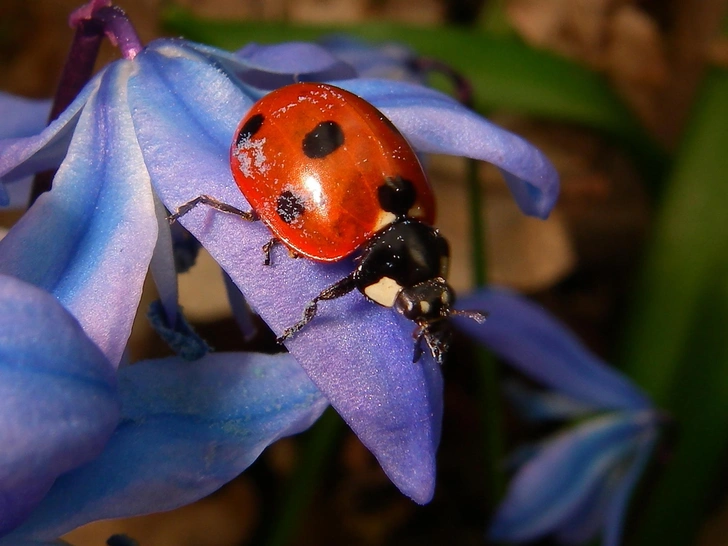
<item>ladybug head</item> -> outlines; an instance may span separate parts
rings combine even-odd
[[[419,324],[431,322],[448,316],[455,298],[453,290],[442,277],[437,277],[400,290],[395,300],[394,309],[407,318]]]
[[[400,290],[395,300],[394,307],[398,312],[418,325],[414,335],[415,339],[415,346],[413,362],[417,362],[423,352],[422,341],[424,340],[438,364],[442,364],[449,347],[452,335],[450,324],[447,318],[452,315],[465,316],[481,323],[485,321],[486,314],[474,311],[461,311],[452,309],[455,299],[454,291],[443,278],[437,277]]]

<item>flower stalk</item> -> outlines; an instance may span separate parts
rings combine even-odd
[[[93,1],[74,12],[69,19],[70,26],[76,30],[67,59],[64,65],[48,119],[48,124],[56,119],[71,103],[91,78],[95,65],[101,43],[105,35],[118,48],[125,59],[132,59],[142,50],[142,45],[131,23],[123,10],[106,2]],[[43,193],[51,189],[55,171],[44,171],[34,178],[29,205],[33,203]]]
[[[475,347],[475,364],[477,372],[479,405],[483,430],[486,474],[491,506],[495,506],[502,496],[505,490],[506,483],[502,464],[505,458],[504,434],[503,427],[498,365],[492,353],[481,347]],[[478,174],[478,161],[467,159],[467,186],[468,190],[473,276],[473,282],[476,287],[484,287],[487,283],[487,250],[485,233],[486,225],[483,213],[483,193]]]

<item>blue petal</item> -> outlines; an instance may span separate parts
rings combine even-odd
[[[280,44],[264,45],[249,43],[234,54],[252,68],[273,73],[289,74],[316,73],[329,70],[342,64],[338,58],[332,55],[323,47],[307,42],[289,42]],[[350,78],[355,75],[349,66],[348,70]]]
[[[14,96],[0,91],[0,118],[2,122],[0,126],[0,141],[8,139],[14,139],[36,135],[44,129],[47,123],[51,105],[50,101],[32,100]],[[32,179],[22,181],[18,181],[9,188],[5,188],[4,184],[0,183],[0,205],[7,205],[13,208],[27,207],[28,196]],[[0,155],[2,148],[2,144],[0,144]]]
[[[303,42],[293,42],[271,45],[250,44],[235,54],[202,44],[181,41],[172,44],[178,48],[183,48],[190,52],[194,51],[223,68],[243,90],[258,98],[273,89],[297,82],[346,79],[356,77],[356,70],[345,62],[333,56],[325,49],[317,45]],[[156,44],[171,44],[169,40],[160,40],[149,45],[163,53],[165,49]]]
[[[392,311],[367,303],[359,293],[321,304],[321,315],[286,345],[301,365],[367,447],[374,453],[391,479],[406,494],[424,504],[434,493],[435,453],[439,440],[442,411],[442,380],[439,368],[430,358],[412,365],[412,323],[398,319]],[[244,210],[249,208],[233,181],[229,163],[229,150],[237,124],[252,102],[216,68],[189,58],[162,59],[149,49],[136,57],[140,69],[130,82],[129,93],[137,134],[158,195],[171,211],[183,203],[204,193]],[[182,218],[182,223],[198,238],[241,290],[250,304],[278,334],[299,320],[306,304],[320,291],[348,274],[354,268],[352,262],[324,265],[305,260],[291,260],[283,248],[273,249],[273,267],[264,267],[261,246],[270,239],[270,233],[262,224],[248,222],[201,206]],[[183,181],[179,172],[187,173]]]
[[[264,89],[272,89],[296,82],[347,79],[357,76],[356,71],[352,66],[332,55],[324,48],[314,44],[303,42],[290,42],[274,45],[261,45],[253,43],[247,45],[235,54],[250,67],[237,75],[246,82]]]
[[[318,41],[324,48],[356,69],[360,77],[366,78],[398,80],[424,84],[424,74],[415,68],[416,53],[402,44],[388,43],[373,45],[347,35],[340,34],[325,37]],[[325,78],[333,83],[334,78]]]
[[[579,506],[572,511],[571,515],[556,528],[553,535],[556,542],[560,544],[575,545],[586,544],[595,539],[600,531],[604,528],[606,510],[622,475],[624,463],[622,462],[617,464],[607,473],[602,481],[596,484],[592,491],[583,496]]]
[[[606,511],[602,546],[620,546],[624,521],[630,497],[652,454],[653,449],[657,439],[657,431],[653,429],[645,432],[638,442],[634,459],[623,478],[615,490]]]
[[[24,210],[28,208],[34,177],[30,176],[9,184],[0,183],[0,206],[6,207],[6,210]]]
[[[118,422],[119,408],[113,367],[83,331],[75,319],[49,294],[17,279],[0,275],[0,446],[0,529],[0,536],[18,525],[44,496],[57,476],[93,459],[101,450]]]
[[[91,339],[96,342],[113,364],[118,364],[125,347],[140,298],[142,287],[156,241],[157,227],[149,177],[137,144],[126,101],[124,85],[133,66],[128,62],[118,62],[107,69],[100,81],[99,89],[90,96],[78,122],[67,156],[55,177],[53,190],[41,196],[31,208],[0,243],[0,272],[14,276],[41,287],[54,294],[79,321]]]
[[[0,126],[0,172],[10,168],[13,161],[18,161],[18,152],[29,144],[31,148],[40,140],[37,136],[46,127],[51,106],[50,101],[32,100],[0,92],[0,118],[2,122]],[[14,209],[27,207],[32,178],[20,175],[6,178],[15,182],[8,187],[0,181],[0,206],[7,206]],[[60,162],[60,157],[54,161]],[[0,174],[0,180],[4,179]]]
[[[582,499],[582,506],[572,514],[571,518],[560,526],[556,535],[559,541],[568,544],[583,544],[594,538],[599,530],[602,530],[604,546],[620,546],[624,520],[629,498],[652,453],[657,434],[657,417],[655,413],[643,412],[639,418],[643,421],[644,429],[632,439],[632,445],[621,461],[613,467],[605,478],[604,482],[591,498]]]
[[[263,355],[251,353],[216,353],[195,362],[175,358],[147,361],[119,370],[119,388],[123,403],[122,420],[102,454],[95,460],[59,478],[44,500],[22,527],[0,542],[4,546],[17,537],[47,540],[61,535],[82,524],[100,519],[124,517],[168,510],[193,502],[216,490],[247,468],[268,445],[280,438],[307,429],[329,405],[290,355]]]
[[[65,155],[80,115],[88,99],[98,88],[102,75],[100,74],[89,82],[65,111],[45,128],[37,134],[18,138],[6,138],[0,141],[0,181],[5,182],[17,180],[38,172],[55,168],[59,166]]]
[[[555,204],[559,191],[559,177],[552,164],[538,149],[520,137],[490,122],[459,104],[453,99],[437,91],[411,83],[382,80],[347,80],[333,83],[364,98],[383,112],[403,133],[415,149],[421,152],[457,155],[487,161],[500,169],[517,203],[524,213],[541,218],[546,218]]]
[[[495,540],[526,541],[551,533],[581,508],[583,499],[590,497],[609,472],[631,448],[633,438],[639,434],[645,425],[638,416],[611,415],[588,421],[557,437],[545,444],[540,453],[523,466],[514,479],[505,498],[494,518],[489,535]]]
[[[177,318],[180,314],[178,302],[178,283],[172,234],[168,220],[166,209],[156,195],[154,195],[155,214],[157,221],[158,234],[150,265],[150,271],[159,295],[159,299],[168,325],[175,329]]]
[[[478,309],[489,313],[488,320],[482,325],[470,320],[456,319],[458,327],[475,338],[527,376],[574,399],[590,405],[607,409],[644,409],[652,407],[650,401],[621,374],[588,351],[568,329],[533,303],[505,289],[482,289],[462,299],[458,306],[463,309]]]
[[[224,270],[223,273],[223,278],[229,302],[236,322],[245,340],[250,340],[257,334],[258,330],[255,320],[255,315],[245,298],[229,276]]]
[[[507,398],[517,409],[519,414],[529,421],[548,421],[574,419],[595,412],[599,408],[572,399],[559,393],[549,391],[543,392],[532,389],[516,381],[506,382],[503,388]]]
[[[33,136],[41,132],[47,125],[51,104],[50,100],[33,100],[14,96],[0,91],[0,118],[2,122],[0,126],[0,139],[19,138]]]

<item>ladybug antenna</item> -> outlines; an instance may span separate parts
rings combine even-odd
[[[483,324],[486,320],[489,314],[481,312],[472,310],[451,310],[449,314],[451,316],[460,316],[474,320],[479,324]]]

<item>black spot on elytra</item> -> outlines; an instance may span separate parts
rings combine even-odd
[[[302,150],[307,157],[314,159],[318,159],[326,157],[340,147],[344,142],[344,134],[339,124],[333,121],[326,121],[318,124],[313,130],[306,134],[302,142]]]
[[[263,115],[259,113],[252,116],[243,126],[240,130],[237,136],[236,143],[239,146],[254,136],[260,129],[265,119]]]
[[[285,223],[289,224],[293,222],[302,215],[305,210],[302,200],[290,191],[286,191],[278,196],[276,207],[276,211],[279,216]]]
[[[399,217],[405,216],[415,203],[416,199],[416,191],[412,182],[399,176],[391,178],[386,178],[385,183],[377,188],[379,204],[384,211],[390,212]]]

